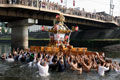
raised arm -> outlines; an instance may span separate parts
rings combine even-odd
[[[85,70],[89,72],[92,66],[92,62],[89,63],[89,65],[86,64],[82,58],[81,61],[83,65],[83,66],[87,69]]]
[[[105,62],[105,60],[100,58],[100,56],[101,55],[97,54],[98,59],[103,62]]]

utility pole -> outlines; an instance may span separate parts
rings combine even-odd
[[[67,8],[67,0],[65,0],[65,5]]]
[[[109,13],[111,17],[114,15],[113,14],[114,6],[116,5],[113,4],[113,0],[110,0],[110,12]],[[112,19],[112,18],[111,18],[111,19]]]

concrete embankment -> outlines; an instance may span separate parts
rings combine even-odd
[[[113,52],[113,51],[116,52],[120,52],[120,44],[116,44],[116,45],[105,46],[104,48],[106,51]]]
[[[69,42],[75,46],[86,47],[91,47],[95,48],[104,47],[110,45],[116,44],[120,44],[120,40],[118,39],[119,40],[109,39],[111,40],[104,39],[100,39],[94,40],[96,39],[93,39],[89,40],[71,40],[71,42]]]
[[[98,40],[94,39],[90,39],[92,40],[72,40],[71,39],[70,44],[77,47],[91,47],[95,48],[99,47],[103,47],[111,45],[120,44],[120,39],[108,39],[110,40],[106,39],[96,39]],[[40,46],[40,45],[43,46],[47,45],[49,43],[49,39],[29,39],[29,45]],[[9,40],[6,40],[0,39],[0,43],[11,43],[11,42],[10,38]]]
[[[73,32],[71,35],[71,39],[77,39],[78,40],[85,39],[89,40],[87,39],[119,39],[120,38],[120,34],[118,33],[120,33],[120,29],[118,28],[114,28],[116,29],[108,29],[94,30],[82,30],[77,32]]]
[[[70,40],[71,38],[70,44],[77,47],[77,46],[80,47],[91,47],[95,48],[108,46],[111,45],[120,44],[120,33],[119,35],[120,29],[118,28],[114,29],[110,29],[96,30],[84,30],[76,32],[73,32],[71,35]],[[49,35],[51,35],[47,32],[33,32],[29,33],[29,45],[35,45],[39,46],[40,45],[44,46],[48,44],[49,42]],[[8,43],[12,42],[10,40],[12,39],[2,38],[4,39],[0,39],[1,44],[3,42],[10,42]],[[9,36],[10,38],[10,35]]]

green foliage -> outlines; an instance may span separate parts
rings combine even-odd
[[[5,32],[5,28],[3,26],[2,28],[2,34],[6,33]]]

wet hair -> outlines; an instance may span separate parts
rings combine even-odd
[[[109,60],[109,63],[112,63],[112,60]]]
[[[82,68],[82,64],[80,63],[79,62],[77,68]]]
[[[104,61],[106,58],[107,57],[103,57]]]
[[[46,61],[43,61],[42,64],[42,66],[45,66],[46,65]]]
[[[109,60],[106,59],[105,62],[109,63]]]
[[[52,60],[52,62],[55,62],[53,63],[57,62],[57,56],[55,54]]]
[[[42,57],[44,60],[45,56],[44,53]]]
[[[9,55],[8,58],[12,58],[12,55]]]
[[[100,60],[99,62],[98,58],[95,58],[96,63],[99,64],[100,64]]]
[[[50,56],[48,54],[47,58],[50,59]]]
[[[72,62],[72,59],[71,56],[69,61]]]
[[[57,59],[53,59],[52,62],[56,63],[57,61]]]
[[[42,57],[41,56],[39,52],[38,54],[38,58]]]
[[[77,63],[76,60],[73,60],[73,63],[76,64]]]
[[[63,58],[61,57],[58,59],[61,60]]]
[[[89,64],[88,59],[85,59],[85,62],[88,66]]]
[[[94,62],[94,59],[92,59],[92,62]]]
[[[56,56],[55,54],[53,58],[57,58],[57,54]]]
[[[101,62],[102,67],[104,64],[104,62]]]
[[[97,64],[100,64],[100,61],[97,61]]]
[[[22,54],[23,57],[26,55]]]

